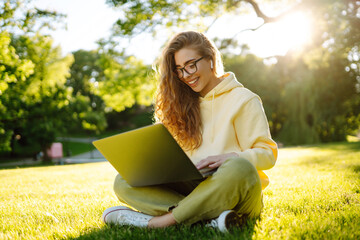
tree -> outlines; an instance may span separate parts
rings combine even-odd
[[[96,50],[89,51],[81,50],[77,50],[79,51],[73,52],[74,62],[71,66],[70,71],[70,75],[67,79],[66,85],[72,89],[72,95],[74,99],[70,104],[70,111],[75,121],[68,127],[74,131],[78,131],[81,129],[89,130],[98,133],[106,128],[107,125],[104,112],[106,106],[102,98],[94,93],[92,84],[98,82],[105,80],[104,71],[99,65],[100,55]]]
[[[120,112],[137,104],[147,106],[151,105],[153,101],[152,97],[156,88],[156,81],[154,75],[150,74],[151,68],[142,63],[143,62],[132,56],[127,56],[120,52],[116,51],[115,46],[111,46],[111,41],[101,46],[99,64],[104,72],[104,79],[101,81],[92,82],[93,89],[96,94],[102,97],[107,107],[107,111],[115,110],[115,111]]]
[[[71,101],[71,91],[65,87],[66,78],[69,74],[69,68],[72,63],[73,59],[71,55],[61,57],[61,48],[52,46],[52,39],[38,34],[33,37],[21,36],[13,39],[14,45],[20,58],[27,58],[34,64],[36,71],[27,78],[25,85],[14,85],[6,94],[11,97],[11,103],[19,103],[15,106],[11,106],[13,110],[19,112],[23,112],[22,120],[16,119],[13,122],[13,126],[16,130],[16,134],[23,138],[22,143],[26,145],[34,142],[39,144],[45,154],[46,150],[55,139],[58,134],[66,129],[65,121],[67,118],[65,111]]]
[[[74,62],[71,67],[70,71],[71,75],[67,80],[66,85],[72,87],[73,91],[73,95],[75,96],[79,93],[83,95],[89,96],[92,95],[91,83],[97,81],[102,81],[99,79],[104,79],[104,72],[99,65],[100,55],[96,50],[89,51],[81,50],[77,50],[79,51],[73,52]]]
[[[322,141],[341,141],[346,139],[346,135],[354,132],[360,125],[359,104],[360,90],[355,87],[359,83],[360,77],[360,66],[359,62],[360,50],[359,46],[360,28],[360,18],[359,14],[360,1],[356,0],[336,1],[325,1],[313,2],[313,13],[316,10],[318,18],[314,27],[317,31],[313,44],[305,52],[302,57],[302,60],[307,66],[312,75],[316,87],[317,103],[317,111],[316,126],[319,137]]]
[[[52,28],[55,23],[51,21],[63,16],[55,13],[32,8],[27,5],[30,1],[24,0],[8,0],[0,7],[0,23],[2,31],[0,35],[0,138],[0,152],[10,152],[14,155],[17,145],[31,149],[29,153],[34,154],[42,150],[47,158],[46,151],[59,134],[66,132],[67,128],[73,125],[74,120],[79,120],[81,127],[94,131],[105,128],[104,117],[93,113],[91,107],[91,102],[88,96],[72,95],[72,88],[65,86],[66,80],[70,75],[68,70],[73,61],[73,55],[62,56],[60,47],[54,47],[51,37],[40,33],[45,28]]]
[[[115,46],[109,41],[99,41],[100,49],[89,51],[80,50],[74,53],[75,60],[71,68],[72,75],[67,79],[67,85],[73,89],[73,96],[78,99],[77,104],[72,104],[76,113],[80,107],[86,107],[85,101],[91,101],[91,114],[85,114],[77,115],[78,120],[81,124],[81,116],[92,116],[94,121],[106,118],[108,127],[113,127],[117,126],[125,127],[129,125],[128,120],[132,118],[134,114],[140,114],[147,113],[149,109],[143,106],[148,106],[152,104],[152,96],[155,89],[155,80],[150,74],[150,67],[145,65],[134,57],[124,55],[123,52],[118,52]],[[100,124],[92,124],[93,127]],[[91,127],[87,123],[85,126]]]
[[[5,31],[0,33],[0,102],[0,151],[7,151],[11,150],[11,140],[15,133],[12,130],[6,129],[5,125],[11,124],[13,119],[23,119],[23,112],[17,111],[12,106],[17,105],[12,99],[11,94],[7,94],[7,92],[12,90],[15,85],[23,85],[29,75],[33,74],[34,70],[34,64],[30,60],[24,59],[19,59],[19,56],[17,55],[14,47],[10,45],[11,40],[10,38],[10,34]]]
[[[33,8],[29,3],[33,0],[4,0],[2,5],[0,7],[0,28],[4,31],[11,32],[15,32],[20,35],[21,34],[25,34],[38,32],[44,29],[54,29],[54,23],[59,22],[66,16],[56,12],[38,9],[39,8]]]
[[[30,34],[43,28],[50,27],[49,21],[63,16],[52,12],[28,8],[28,1],[24,0],[6,0],[0,7],[0,26],[1,30],[0,37],[0,151],[9,151],[13,149],[14,141],[18,136],[16,133],[17,129],[17,125],[24,123],[25,115],[25,111],[21,109],[24,104],[19,98],[23,92],[19,89],[25,89],[28,83],[27,78],[34,73],[35,66],[32,61],[26,58],[20,58],[13,44],[12,37],[14,31],[18,34]]]

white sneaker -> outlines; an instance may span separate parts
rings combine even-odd
[[[116,207],[111,207],[107,209],[106,209],[102,215],[102,220],[107,224],[111,224],[127,225],[139,227],[147,227],[149,220],[154,217],[153,216],[147,215],[133,210],[127,207],[121,206],[114,206]]]
[[[222,232],[228,232],[228,229],[232,226],[239,226],[242,224],[242,220],[241,219],[235,211],[231,210],[228,210],[221,213],[218,218],[214,219],[213,219],[208,223],[204,226],[209,227],[211,227],[219,229]]]

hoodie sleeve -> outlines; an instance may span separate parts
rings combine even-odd
[[[259,170],[264,170],[272,168],[275,164],[277,157],[277,146],[271,137],[267,119],[260,99],[257,95],[242,105],[235,117],[233,122],[236,135],[241,152],[237,152],[238,156],[248,160]]]

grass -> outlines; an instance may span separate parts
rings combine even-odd
[[[66,157],[70,157],[89,152],[95,150],[95,148],[91,142],[87,143],[82,142],[62,141],[58,141],[62,143],[63,147],[63,156]],[[31,157],[27,156],[29,157],[15,157],[17,158],[4,157],[0,158],[0,164],[7,163],[11,163],[19,161],[23,161],[24,159],[28,159]],[[38,163],[34,163],[34,166],[40,164]],[[47,165],[49,164],[47,163],[43,163]],[[67,154],[70,153],[70,155]],[[18,165],[21,166],[21,165],[22,164]]]
[[[67,156],[68,151],[70,151],[71,155],[69,156],[73,156],[84,153],[89,152],[95,149],[95,148],[91,142],[89,140],[89,143],[78,142],[66,141],[59,141],[62,143],[63,147],[63,156]]]
[[[127,227],[106,226],[101,222],[100,217],[104,209],[119,204],[112,190],[112,185],[116,172],[107,162],[86,164],[58,166],[38,167],[4,170],[0,170],[0,239],[187,239],[348,239],[360,239],[360,142],[348,143],[326,144],[302,147],[286,148],[280,150],[279,158],[276,166],[267,172],[271,179],[271,184],[264,192],[264,208],[261,219],[257,221],[255,226],[250,223],[242,229],[235,229],[232,234],[225,234],[198,226],[191,227],[183,226],[152,230]]]
[[[60,141],[63,145],[63,156],[68,156],[68,151],[70,151],[71,155],[72,156],[73,156],[91,151],[95,149],[95,148],[92,143],[92,139],[87,142],[82,142],[70,141],[63,140],[65,141]],[[127,131],[132,130],[130,129],[125,128],[121,130],[117,130],[107,131],[99,135],[94,136],[93,135],[94,139],[99,139],[107,137]],[[74,134],[70,136],[66,136],[69,138],[71,137],[78,138],[85,138],[83,139],[89,138],[89,135],[78,133],[79,134]]]

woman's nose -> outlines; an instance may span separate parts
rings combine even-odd
[[[188,73],[184,70],[183,73],[183,77],[184,79],[191,75],[193,75]]]

